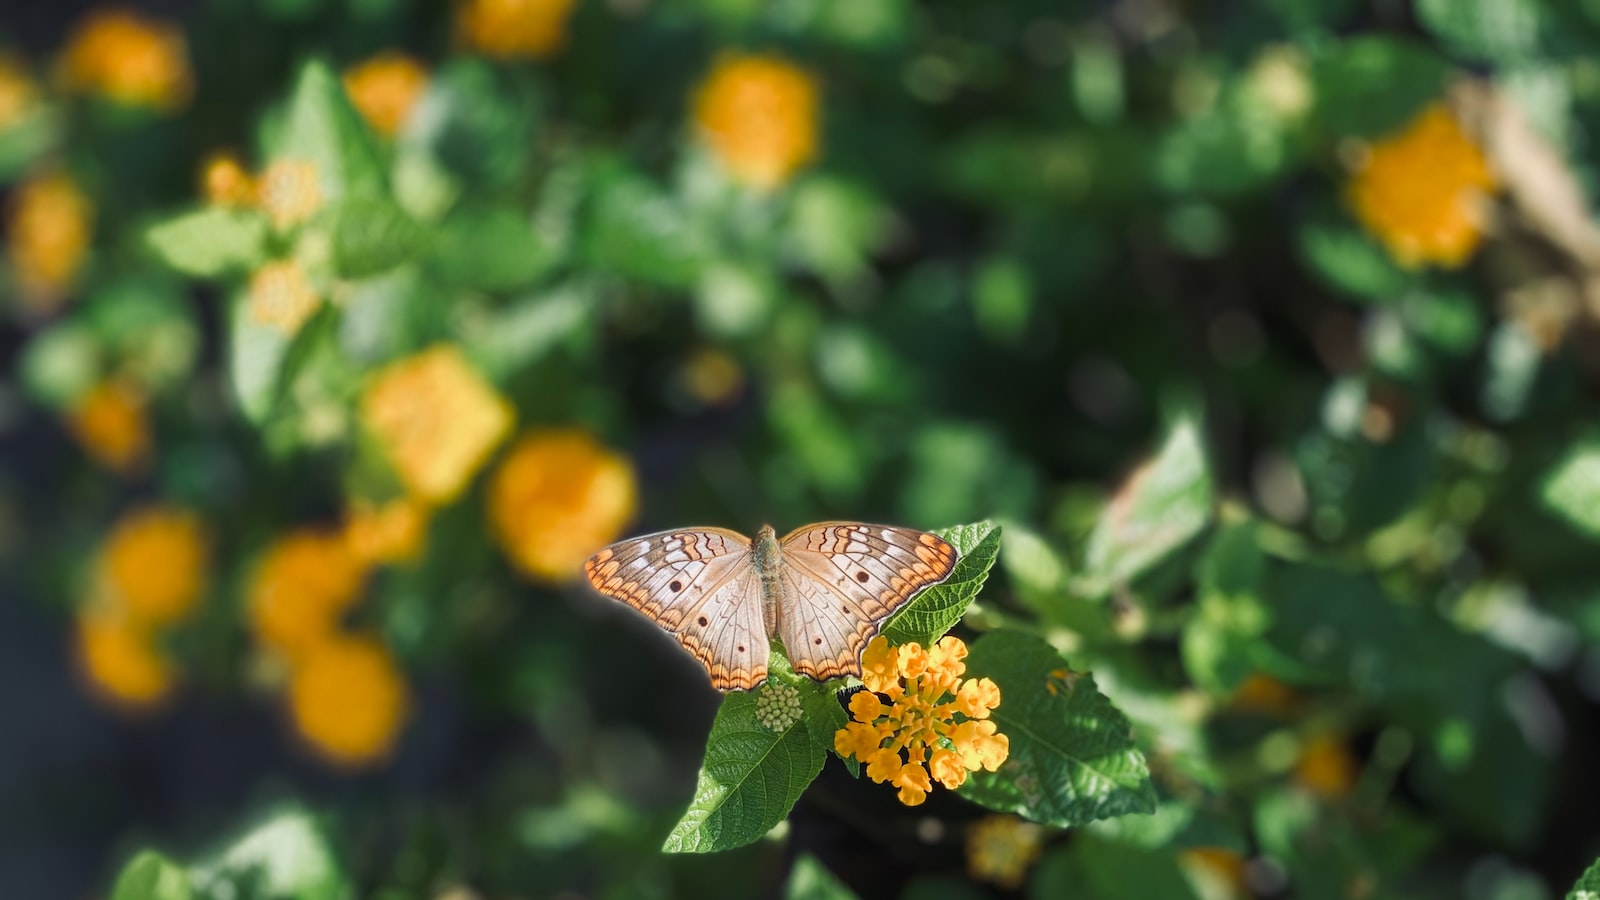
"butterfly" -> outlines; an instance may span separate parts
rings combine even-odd
[[[953,570],[958,551],[939,536],[913,529],[849,522],[824,522],[800,528],[779,539],[770,525],[763,525],[754,541],[732,530],[706,527],[666,531],[621,541],[599,551],[585,563],[585,575],[599,593],[628,603],[673,635],[706,669],[714,687],[721,691],[753,689],[768,677],[769,639],[780,638],[795,671],[819,681],[846,675],[862,675],[860,655],[887,619],[925,588],[945,580]]]

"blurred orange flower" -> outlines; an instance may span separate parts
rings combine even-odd
[[[456,29],[461,38],[469,47],[492,57],[503,59],[527,58],[542,59],[554,54],[565,43],[567,22],[576,0],[465,0],[457,6]]]
[[[376,638],[342,636],[314,645],[292,669],[289,687],[290,706],[297,730],[322,756],[339,765],[358,766],[379,760],[391,751],[406,716],[407,692],[398,667],[388,650]]]
[[[353,500],[347,510],[345,535],[352,554],[365,564],[371,565],[407,562],[417,559],[425,543],[429,509],[411,498],[397,498],[378,505],[364,500]]]
[[[318,169],[314,163],[303,160],[286,159],[273,162],[261,173],[256,189],[257,201],[275,227],[281,230],[289,228],[309,220],[323,205],[324,198]]]
[[[970,770],[995,771],[1009,755],[1009,739],[988,716],[1002,702],[998,686],[988,678],[964,680],[966,644],[953,636],[945,636],[927,650],[915,641],[895,648],[881,635],[872,639],[862,657],[863,681],[867,689],[853,695],[849,701],[853,720],[835,733],[835,750],[843,757],[853,756],[867,765],[867,776],[877,783],[890,782],[897,787],[899,800],[908,807],[922,804],[931,789],[930,777],[952,790],[964,783]],[[887,705],[878,694],[888,695]]]
[[[398,133],[428,86],[428,72],[413,58],[400,52],[387,52],[373,57],[346,70],[343,76],[344,87],[353,104],[376,133],[391,138]]]
[[[0,53],[0,132],[6,131],[25,118],[37,102],[38,89],[24,61],[12,53]]]
[[[17,288],[25,305],[36,312],[45,312],[55,308],[72,285],[88,254],[93,224],[93,207],[89,199],[70,176],[59,171],[28,179],[19,186],[12,198],[7,225],[8,254]]]
[[[202,168],[201,186],[203,195],[208,203],[226,206],[252,206],[258,201],[255,182],[250,174],[236,157],[227,153],[217,153],[208,157]]]
[[[1412,268],[1430,264],[1451,268],[1462,265],[1477,248],[1484,231],[1490,194],[1495,190],[1498,180],[1482,150],[1471,140],[1443,103],[1434,103],[1398,133],[1368,146],[1346,191],[1349,204],[1364,227],[1383,244],[1398,263]]]
[[[92,11],[79,22],[69,37],[59,66],[68,89],[98,94],[123,104],[170,111],[185,104],[193,91],[184,33],[178,26],[125,9],[102,9]]]
[[[292,658],[331,638],[336,633],[340,618],[358,598],[366,568],[351,552],[343,535],[306,529],[288,533],[268,548],[257,563],[246,591],[246,605],[253,629],[259,642]]]
[[[1273,715],[1285,715],[1291,713],[1301,702],[1295,690],[1277,679],[1262,673],[1254,673],[1239,683],[1231,698],[1231,705],[1235,710]]]
[[[550,582],[575,577],[587,557],[617,537],[636,512],[637,487],[631,462],[598,443],[590,434],[577,428],[529,431],[516,443],[495,472],[489,487],[488,512],[496,537],[509,558],[527,574]]]
[[[92,388],[78,399],[67,414],[68,426],[86,453],[102,465],[114,471],[126,473],[142,467],[150,455],[151,438],[143,394],[129,384],[118,381],[105,381]]]
[[[967,832],[966,851],[969,872],[976,879],[990,881],[1007,890],[1015,890],[1021,886],[1027,873],[1040,854],[1045,833],[1043,827],[1010,815],[990,815],[970,825]]]
[[[149,707],[166,695],[172,688],[175,678],[171,664],[156,645],[154,634],[126,617],[104,610],[87,610],[79,613],[77,621],[77,643],[78,657],[82,670],[98,693],[115,705],[133,709]]]
[[[1358,764],[1342,737],[1325,733],[1312,736],[1305,741],[1293,773],[1294,780],[1317,795],[1329,799],[1344,797],[1353,788],[1358,774]]]
[[[1207,888],[1200,895],[1205,897],[1238,898],[1253,896],[1249,890],[1246,873],[1247,861],[1239,852],[1216,845],[1183,849],[1179,857],[1180,865],[1191,878]]]
[[[99,596],[129,619],[145,626],[172,625],[190,615],[207,584],[208,549],[200,518],[189,510],[167,506],[149,506],[124,515],[101,546],[98,567]]]
[[[509,431],[514,415],[511,406],[467,361],[456,346],[441,344],[380,369],[369,381],[360,403],[364,425],[383,447],[402,482],[415,499],[441,505],[455,499]]]
[[[734,179],[760,189],[776,188],[816,155],[818,140],[818,91],[812,76],[784,59],[762,55],[728,54],[719,59],[694,98],[694,118],[701,137]]]
[[[264,325],[272,326],[289,335],[295,334],[316,311],[320,305],[320,299],[298,262],[293,259],[283,259],[265,263],[253,273],[248,289],[247,302],[249,314],[253,320]]]

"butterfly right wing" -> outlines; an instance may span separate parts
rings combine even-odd
[[[717,690],[750,690],[766,679],[770,649],[762,617],[761,583],[750,554],[751,540],[735,532],[716,528],[697,528],[656,533],[621,541],[596,553],[585,563],[585,574],[596,591],[634,607],[676,638],[703,665]]]

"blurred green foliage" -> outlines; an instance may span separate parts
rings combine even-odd
[[[74,623],[95,609],[100,542],[125,510],[156,500],[196,509],[211,526],[212,575],[200,611],[158,644],[183,681],[162,706],[125,721],[113,703],[65,723],[20,702],[16,731],[58,736],[0,753],[0,832],[52,852],[0,854],[0,881],[31,897],[106,892],[115,900],[377,897],[1197,897],[1557,897],[1600,852],[1594,760],[1600,751],[1600,449],[1595,433],[1600,235],[1590,211],[1600,107],[1600,4],[1578,0],[1265,0],[1236,4],[789,0],[584,0],[556,15],[557,45],[512,59],[466,40],[450,6],[401,0],[218,0],[181,10],[194,94],[181,109],[153,109],[63,87],[70,11],[1,20],[29,99],[11,107],[0,76],[0,177],[9,185],[0,396],[0,660],[19,659],[4,691],[39,691],[39,708],[80,709],[97,676],[74,678]],[[327,767],[285,714],[285,673],[251,641],[251,578],[275,538],[399,495],[404,474],[361,410],[373,374],[438,344],[454,344],[527,430],[579,427],[626,455],[640,492],[635,530],[847,519],[935,528],[963,553],[954,574],[885,625],[895,643],[963,636],[970,675],[996,681],[1010,761],[910,810],[834,751],[847,697],[774,664],[773,682],[799,690],[803,715],[774,732],[757,717],[758,693],[713,693],[697,665],[647,623],[576,584],[528,583],[495,546],[492,474],[430,513],[420,558],[374,571],[340,625],[382,637],[414,700],[388,757],[356,772]],[[1354,208],[1350,185],[1396,133],[1444,102],[1497,175],[1462,266],[1416,265]],[[816,88],[815,143],[774,186],[750,186],[696,117],[696,98],[720,58],[744,51],[790,60]],[[53,293],[30,286],[30,264],[62,245],[17,210],[52,173],[68,173],[93,211],[81,258]],[[286,225],[267,199],[227,203],[202,186],[219,151],[257,178],[285,160],[314,167],[310,211]],[[1016,890],[984,881],[964,842],[990,810],[1045,824],[1038,860]],[[143,465],[108,466],[85,436],[85,398],[110,381],[137,389],[150,445]],[[426,81],[392,135],[361,110],[341,76],[389,49],[417,59]],[[261,270],[287,261],[305,282],[293,328],[262,316]],[[1450,167],[1443,151],[1413,174],[1425,186]],[[1600,893],[1593,866],[1567,897]],[[511,17],[565,8],[531,1]]]

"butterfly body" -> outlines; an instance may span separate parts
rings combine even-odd
[[[673,635],[705,668],[718,690],[752,689],[767,678],[770,639],[781,641],[795,670],[816,680],[861,674],[860,654],[885,621],[921,590],[948,577],[956,562],[956,550],[936,535],[905,528],[849,522],[827,522],[800,528],[779,539],[771,526],[762,526],[755,540],[722,528],[695,528],[661,532],[621,541],[596,553],[585,565],[586,577],[598,592],[630,604]]]

